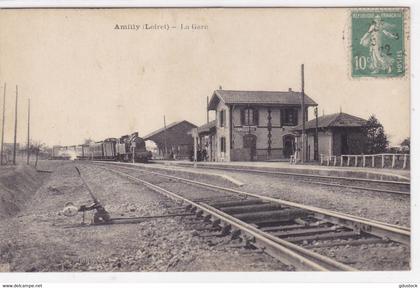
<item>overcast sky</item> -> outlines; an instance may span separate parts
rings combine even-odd
[[[397,144],[409,135],[409,78],[395,79],[352,79],[350,75],[349,34],[349,15],[347,9],[176,9],[99,10],[95,9],[77,10],[65,9],[51,10],[1,10],[0,16],[0,83],[7,82],[6,124],[5,141],[12,142],[13,128],[15,84],[19,85],[19,108],[18,141],[26,142],[27,98],[31,97],[31,138],[49,144],[72,145],[82,143],[87,137],[98,141],[110,137],[116,137],[136,131],[143,135],[163,126],[163,114],[168,123],[185,119],[199,126],[206,121],[206,97],[221,85],[223,89],[238,90],[300,90],[300,64],[305,63],[305,92],[318,103],[320,115],[343,111],[366,119],[374,113],[383,125],[393,144]],[[177,26],[168,30],[116,30],[116,25],[140,24]],[[180,30],[180,25],[206,25],[206,30]]]

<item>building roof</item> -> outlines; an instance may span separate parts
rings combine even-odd
[[[214,121],[211,121],[203,125],[198,127],[198,133],[203,133],[207,132],[208,134],[212,128],[216,127],[216,120],[212,120]]]
[[[150,133],[143,137],[144,140],[151,140],[157,143],[157,144],[161,144],[165,142],[165,140],[168,144],[189,144],[192,140],[192,136],[187,134],[192,128],[196,128],[196,125],[189,122],[190,121],[182,120],[184,121],[179,121],[166,125],[166,136],[165,133],[165,126],[159,129]]]
[[[346,127],[361,127],[365,125],[367,121],[365,119],[345,113],[341,112],[339,113],[331,114],[323,116],[318,117],[318,128]],[[316,119],[312,119],[312,120],[305,122],[305,129],[316,129]],[[302,129],[302,125],[298,125],[294,130],[298,130]]]
[[[281,105],[301,105],[301,92],[291,91],[247,91],[225,90],[215,90],[212,96],[208,106],[208,110],[214,110],[220,100],[227,104],[252,104]],[[305,106],[317,106],[317,103],[315,101],[305,94]]]

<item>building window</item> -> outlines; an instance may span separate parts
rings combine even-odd
[[[226,112],[225,110],[221,110],[219,113],[220,123],[220,127],[224,127],[225,125],[225,116]]]
[[[296,108],[289,108],[287,109],[283,109],[281,115],[282,125],[280,126],[296,126],[298,121],[298,113]]]
[[[220,140],[220,151],[222,152],[226,152],[226,139],[225,137],[221,137]]]
[[[254,126],[258,125],[258,109],[254,108],[247,107],[247,108],[242,109],[241,114],[241,122],[242,126]]]

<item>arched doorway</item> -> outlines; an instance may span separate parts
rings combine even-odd
[[[290,134],[289,135],[285,135],[283,138],[283,153],[285,158],[289,159],[291,155],[293,155],[295,151],[295,136]]]
[[[250,150],[250,160],[252,161],[256,160],[256,144],[257,138],[255,135],[251,134],[248,134],[243,137],[243,148],[249,148]]]

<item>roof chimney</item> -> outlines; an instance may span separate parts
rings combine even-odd
[[[219,90],[222,90],[223,89],[221,85],[219,85]]]
[[[291,92],[292,92],[292,88],[288,88],[288,91]]]

